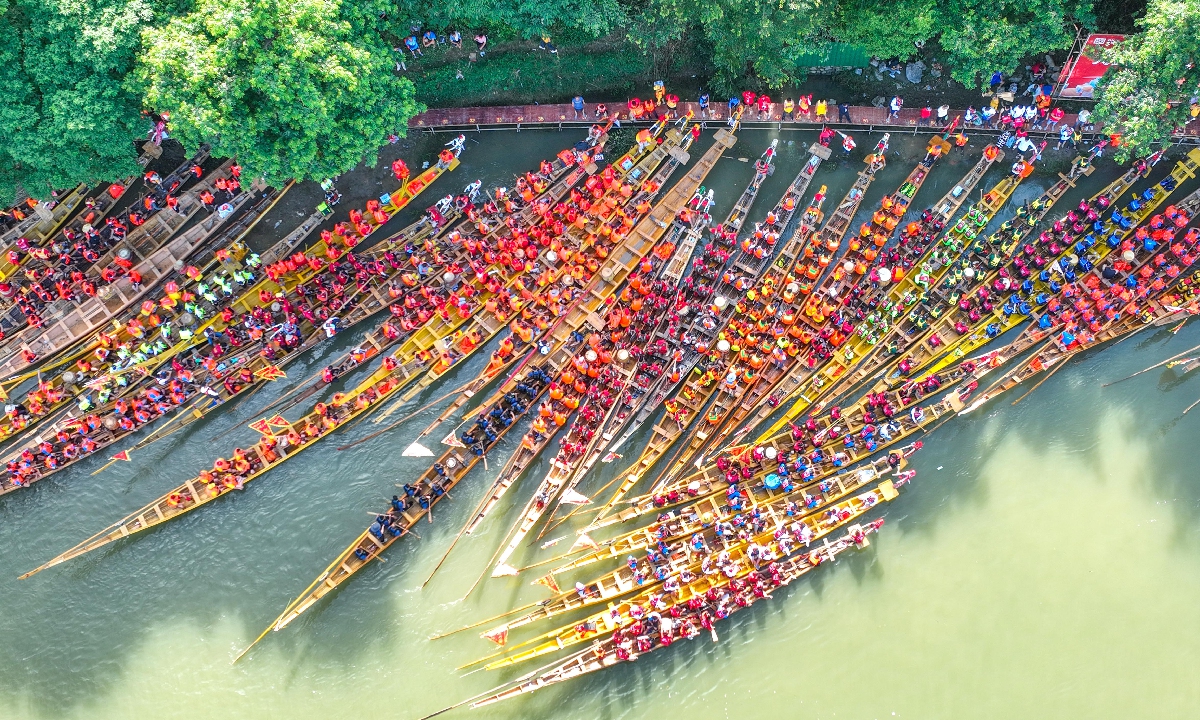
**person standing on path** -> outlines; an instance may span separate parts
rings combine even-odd
[[[575,119],[579,119],[582,113],[586,119],[586,113],[584,113],[584,107],[585,105],[584,100],[581,95],[578,95],[573,98],[572,103]]]
[[[409,35],[404,41],[404,46],[411,52],[413,59],[423,55],[423,53],[420,49],[418,41],[415,35]]]
[[[837,105],[838,109],[838,122],[852,123],[850,112],[850,105],[847,103],[840,103]]]
[[[944,127],[949,123],[948,116],[950,108],[948,104],[942,104],[937,110],[937,119],[940,127]]]
[[[698,101],[701,117],[706,118],[708,117],[708,113],[710,101],[710,95],[706,92],[700,94]]]
[[[928,103],[920,109],[920,116],[919,125],[931,125],[932,109]]]
[[[903,106],[903,99],[898,96],[894,96],[890,102],[888,115],[885,121],[889,123],[894,119],[898,119],[899,113]]]
[[[783,120],[790,122],[793,121],[794,117],[795,104],[792,98],[788,97],[783,102]]]
[[[816,113],[816,119],[821,122],[824,123],[828,121],[827,113],[828,109],[828,103],[824,98],[817,101],[815,107]]]

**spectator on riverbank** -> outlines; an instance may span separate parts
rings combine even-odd
[[[606,105],[603,103],[598,103],[595,108],[595,116],[597,119],[606,118],[608,117],[608,111]]]
[[[937,110],[937,119],[939,127],[945,127],[949,122],[948,116],[950,108],[948,104],[942,104]]]
[[[927,125],[931,125],[932,111],[933,113],[931,106],[927,103],[920,111],[920,118],[918,124],[923,126]]]
[[[898,119],[899,113],[903,106],[903,99],[898,96],[894,96],[890,102],[888,108],[889,110],[888,115],[885,121],[889,123],[894,119]]]
[[[1081,109],[1077,116],[1075,127],[1079,128],[1088,126],[1090,122],[1091,112],[1085,108],[1086,109]]]
[[[760,119],[770,119],[772,114],[773,103],[771,99],[768,95],[764,94],[758,97],[758,106]]]
[[[707,118],[710,102],[710,95],[706,92],[700,94],[698,101],[700,112],[702,118]]]
[[[549,35],[543,33],[539,45],[539,49],[548,51],[549,54],[553,55],[557,55],[557,47],[553,44]]]
[[[827,116],[828,104],[825,99],[821,99],[816,102],[815,109],[816,120],[820,122],[827,122],[828,118]]]
[[[804,116],[806,121],[810,118],[812,99],[812,94],[800,96],[798,100],[798,110],[799,114]]]
[[[837,105],[838,109],[838,122],[852,123],[850,113],[850,105],[847,103],[840,103]]]
[[[980,114],[983,124],[990,129],[994,129],[995,125],[995,119],[996,109],[991,105],[986,105],[981,108]]]
[[[449,33],[448,39],[451,45],[460,50],[462,46],[462,37],[460,32],[456,29],[451,29]]]
[[[1071,126],[1064,124],[1059,131],[1059,140],[1054,150],[1062,150],[1067,144],[1074,145],[1074,140],[1073,138],[1075,131]]]
[[[423,53],[420,48],[419,42],[414,34],[409,36],[404,40],[404,44],[414,58],[423,56]]]
[[[474,40],[477,46],[477,51],[480,57],[485,56],[485,50],[488,40],[487,36],[484,32],[480,32],[475,35]]]
[[[586,114],[584,111],[585,102],[582,96],[578,95],[573,98],[572,103],[575,119],[579,119],[582,113],[586,119]]]
[[[795,108],[795,104],[792,98],[789,97],[784,99],[783,104],[783,119],[789,122],[793,121],[793,117]]]
[[[437,43],[437,34],[432,30],[426,30],[422,36],[421,42],[423,47],[434,47]]]

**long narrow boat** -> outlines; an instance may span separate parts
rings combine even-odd
[[[1098,216],[1074,234],[1074,241],[1061,249],[1044,257],[1034,254],[1028,265],[1019,269],[1020,283],[1013,282],[1009,299],[992,310],[992,322],[986,323],[983,329],[961,334],[953,340],[943,339],[932,355],[942,358],[928,366],[934,370],[956,361],[1028,319],[1032,305],[1027,301],[1049,290],[1050,276],[1047,268],[1060,267],[1072,272],[1078,264],[1069,260],[1069,256],[1088,252],[1100,261],[1175,191],[1181,183],[1195,176],[1200,167],[1200,149],[1193,149],[1173,167],[1168,176],[1151,187],[1145,189],[1124,208],[1109,208],[1123,193],[1107,193],[1108,202],[1090,212]],[[1097,211],[1109,210],[1109,219],[1102,222]]]
[[[748,488],[747,492],[709,498],[639,531],[624,534],[606,547],[550,571],[551,576],[582,567],[599,560],[618,560],[625,555],[623,567],[578,583],[565,592],[559,591],[527,612],[483,633],[484,638],[503,636],[520,627],[603,604],[611,606],[619,598],[633,592],[648,593],[661,583],[667,590],[669,578],[695,562],[696,554],[710,552],[713,547],[728,551],[742,544],[752,534],[760,535],[773,521],[776,527],[826,513],[829,509],[867,486],[885,480],[895,472],[899,481],[908,481],[915,473],[901,470],[905,462],[902,453],[895,453],[865,466],[822,480],[795,485],[791,483]],[[558,585],[545,577],[538,581],[553,588]]]
[[[643,300],[644,294],[653,283],[654,268],[668,256],[677,237],[671,237],[653,253],[656,245],[644,241],[634,252],[632,258],[638,265],[638,274],[630,276],[635,267],[622,272],[621,278],[631,277],[630,285],[639,291],[626,289],[615,303],[604,308],[581,308],[565,320],[578,330],[590,316],[593,330],[589,335],[586,355],[575,358],[571,367],[562,367],[555,379],[560,393],[539,409],[540,418],[523,438],[521,447],[509,460],[467,526],[467,531],[473,531],[504,494],[565,426],[572,415],[576,418],[561,446],[560,455],[575,447],[579,440],[569,441],[581,431],[581,419],[593,418],[598,397],[590,388],[597,382],[608,391],[621,383],[631,365],[631,349],[615,347],[600,334],[605,322],[616,333],[615,319],[631,312],[631,305],[649,317],[655,307],[653,299]],[[699,172],[688,178],[698,185],[719,156],[733,141],[727,132],[705,158]],[[530,503],[540,512],[560,485],[550,488],[543,484]],[[676,212],[670,225],[655,226],[653,236],[654,242],[680,224]],[[688,199],[676,194],[671,200],[672,207],[682,208]],[[698,126],[688,136],[688,145],[699,133]],[[597,312],[605,308],[607,318],[600,318]],[[679,162],[681,156],[672,158],[671,165]],[[652,267],[648,273],[643,267],[647,262]],[[650,239],[650,235],[641,235],[643,240]]]
[[[878,531],[883,525],[883,518],[863,525],[850,525],[844,536],[831,543],[827,541],[811,552],[792,556],[775,563],[770,570],[756,569],[743,580],[713,594],[694,595],[678,615],[656,623],[640,622],[612,630],[608,637],[597,635],[588,647],[531,674],[527,674],[469,701],[471,708],[480,708],[593,673],[622,663],[635,661],[653,651],[667,647],[681,640],[692,640],[707,631],[717,643],[715,623],[761,600],[771,598],[770,590],[786,586],[820,566],[833,562],[848,549],[861,549],[869,546],[868,535]]]
[[[875,441],[809,456],[796,453],[793,449],[794,443],[790,435],[782,435],[753,446],[737,456],[718,455],[714,462],[699,466],[695,471],[677,478],[655,491],[627,499],[625,508],[605,517],[596,519],[579,531],[585,534],[610,525],[629,522],[646,515],[654,514],[728,490],[733,485],[765,481],[766,477],[777,470],[780,462],[801,461],[802,472],[820,478],[836,472],[839,468],[850,467],[923,431],[938,420],[961,409],[973,389],[971,383],[946,393],[941,399],[917,406],[875,426]]]
[[[794,363],[769,392],[757,392],[753,405],[743,411],[742,425],[733,436],[735,440],[765,422],[806,383],[812,382],[804,397],[832,394],[837,387],[851,387],[863,378],[852,378],[847,371],[857,367],[884,346],[893,322],[916,303],[929,285],[955,260],[1006,202],[1026,174],[1007,176],[991,189],[937,242],[933,239],[953,217],[990,166],[1003,160],[1004,153],[990,144],[973,170],[917,221],[906,226],[889,260],[891,264],[886,274],[876,273],[872,290],[855,299],[855,329],[844,344],[815,371],[801,363]],[[753,412],[749,421],[743,418]]]
[[[727,313],[722,312],[715,297],[708,313],[718,315],[709,321],[708,331],[696,348],[697,356],[707,356],[703,365],[694,367],[680,392],[663,403],[666,412],[660,421],[654,425],[651,438],[638,459],[622,477],[621,484],[597,514],[595,523],[607,516],[615,506],[670,449],[689,427],[694,428],[688,437],[691,443],[703,443],[707,438],[708,427],[699,419],[706,405],[718,388],[718,381],[725,382],[731,377],[734,384],[742,381],[738,371],[729,370],[741,355],[722,333],[738,304],[729,305]],[[798,267],[802,257],[815,256],[811,242],[822,217],[820,209],[824,196],[822,191],[813,201],[784,247],[780,258],[766,273],[760,288],[752,288],[757,294],[764,289],[772,293],[791,284],[793,268]],[[841,203],[825,223],[823,231],[828,237],[837,237],[840,242],[875,175],[886,164],[887,134],[865,159],[867,167],[861,172]],[[819,161],[822,157],[820,146],[812,146],[809,153]],[[624,440],[636,428],[636,424],[626,434]]]
[[[628,242],[619,252],[609,255],[598,275],[598,284],[589,289],[587,300],[571,313],[593,327],[595,314],[651,248],[657,243],[679,210],[694,193],[721,155],[736,140],[731,133],[719,133],[714,145],[664,197],[630,233]],[[290,604],[269,629],[280,630],[334,589],[354,575],[399,537],[385,538],[382,546],[372,540],[379,540],[368,531],[357,538],[304,593]],[[565,364],[573,358],[576,340],[572,339],[584,325],[580,324],[572,326],[565,323],[555,330],[560,359],[546,368]],[[460,464],[461,469],[453,472],[455,483],[470,469]],[[547,378],[550,372],[538,369]]]
[[[1070,172],[1033,201],[1017,209],[1016,217],[1004,223],[987,239],[978,239],[968,244],[964,233],[952,231],[951,240],[962,242],[956,258],[944,263],[941,257],[924,260],[914,279],[923,278],[922,292],[876,344],[877,350],[860,360],[855,368],[836,382],[828,383],[825,375],[816,375],[808,385],[794,389],[795,403],[760,436],[760,441],[777,434],[810,407],[822,408],[841,388],[848,388],[893,366],[908,367],[910,373],[943,345],[945,337],[959,337],[959,330],[968,328],[991,311],[993,292],[1008,278],[1020,273],[1019,265],[1012,262],[1014,254],[1030,244],[1025,240],[1064,194],[1093,169],[1094,153],[1074,161]],[[1149,171],[1150,163],[1132,168],[1081,206],[1089,207],[1121,193]],[[1072,210],[1038,238],[1037,244],[1050,249],[1078,218]]]
[[[728,496],[715,495],[703,498],[691,504],[666,510],[654,521],[642,527],[624,532],[608,539],[597,541],[582,535],[570,550],[558,556],[539,562],[538,566],[550,564],[549,575],[557,575],[575,570],[598,562],[619,561],[634,553],[647,552],[658,547],[660,541],[687,538],[716,522],[730,522],[741,510],[733,510]],[[904,468],[908,459],[919,447],[911,444],[897,449],[902,459],[893,466],[888,455],[879,457],[865,464],[817,481],[811,490],[808,482],[801,483],[800,489],[811,494],[811,498],[799,504],[796,513],[806,512],[822,504],[827,504],[832,494],[852,492],[856,483],[864,483]],[[764,484],[750,486],[747,500],[751,507],[793,492],[796,486],[781,483],[774,491]]]
[[[631,387],[621,395],[618,404],[622,406],[612,420],[596,430],[599,440],[582,460],[566,487],[576,504],[591,502],[573,489],[599,460],[604,457],[612,441],[627,428],[614,450],[661,405],[699,359],[699,352],[683,346],[688,333],[678,331],[678,318],[664,326],[660,326],[647,347],[652,351],[650,361],[643,361]],[[779,238],[787,232],[820,165],[830,155],[827,147],[814,144],[809,149],[809,158],[776,204],[739,244],[739,252],[732,258],[733,286],[748,287],[760,280],[762,293],[774,293],[802,249],[794,236],[778,247]],[[802,223],[814,225],[820,220],[820,207],[826,191],[823,186],[816,194],[812,203],[802,211]],[[675,276],[668,267],[667,277]]]
[[[1175,230],[1184,228],[1200,209],[1199,190],[1137,230],[1139,242],[1123,241],[1120,256],[1096,263],[1093,269],[1063,289],[1061,301],[1050,299],[1041,315],[1007,349],[1005,360],[1018,355],[1037,344],[1042,344],[1032,355],[978,396],[960,414],[975,410],[983,404],[1079,353],[1132,331],[1142,323],[1144,314],[1152,308],[1152,300],[1165,291],[1168,280],[1177,278],[1195,264],[1200,246],[1200,228],[1194,228],[1176,243]]]
[[[49,358],[91,335],[115,316],[143,298],[162,276],[173,270],[175,263],[186,259],[212,237],[227,219],[216,211],[175,238],[175,233],[203,207],[198,194],[215,186],[217,180],[229,177],[228,163],[181,196],[177,209],[159,212],[127,235],[112,253],[125,253],[141,281],[135,284],[128,276],[120,277],[78,305],[62,300],[49,304],[43,327],[28,326],[6,339],[0,351],[6,354],[0,362],[0,376],[7,378],[40,360]],[[230,203],[238,208],[251,199],[253,193],[241,192]]]
[[[0,280],[11,275],[13,266],[8,262],[7,253],[16,246],[16,241],[20,238],[39,244],[53,236],[74,211],[78,209],[88,195],[89,187],[81,183],[51,203],[37,200],[32,213],[22,219],[14,226],[0,234]],[[27,203],[20,203],[28,207]]]
[[[475,532],[489,513],[494,509],[523,473],[536,459],[554,437],[543,416],[540,427],[536,422],[532,432],[526,434],[520,446],[508,459],[481,502],[466,524],[464,530],[465,534],[471,534]],[[682,236],[693,236],[700,233],[701,227],[690,227],[683,221],[682,212],[676,216],[662,243],[664,249],[674,246]],[[628,307],[631,296],[623,301],[616,311],[621,312],[624,307]],[[566,366],[555,368],[555,377],[560,377]],[[618,362],[624,363],[630,356],[628,350],[624,355],[624,361],[618,355]],[[548,408],[551,418],[553,418],[553,408]]]
[[[295,456],[301,450],[313,444],[330,431],[372,411],[409,381],[415,378],[426,363],[428,355],[414,353],[402,360],[402,355],[415,339],[417,348],[428,347],[438,340],[438,336],[422,327],[392,356],[385,359],[383,365],[348,393],[338,393],[330,406],[318,403],[316,409],[300,421],[262,427],[263,438],[252,447],[250,455],[239,449],[232,459],[218,458],[212,471],[206,471],[142,509],[54,559],[34,572],[83,554],[113,541],[155,526],[193,510],[260,476],[275,466]]]
[[[950,149],[944,138],[932,138],[926,156],[896,192],[882,200],[879,210],[865,223],[840,259],[831,281],[803,300],[798,296],[790,301],[785,297],[773,307],[764,303],[750,312],[766,321],[747,328],[750,346],[773,347],[771,360],[752,383],[720,395],[715,402],[725,409],[725,417],[718,421],[705,445],[695,450],[696,456],[707,448],[720,445],[753,409],[766,399],[792,370],[811,373],[837,356],[869,309],[863,296],[881,286],[885,277],[890,281],[892,272],[901,272],[904,260],[898,247],[889,247],[904,215],[938,159]],[[918,255],[952,217],[999,154],[993,147],[923,216],[923,223],[914,222],[903,231],[914,255]],[[680,459],[687,463],[694,455]]]
[[[489,662],[484,667],[490,670],[505,668],[593,640],[599,633],[636,625],[651,611],[663,617],[669,616],[673,608],[683,609],[691,599],[706,596],[757,572],[757,568],[798,554],[812,552],[814,544],[822,541],[839,528],[861,518],[867,513],[898,496],[898,490],[911,476],[881,482],[876,488],[839,502],[823,512],[794,520],[788,517],[768,516],[762,524],[763,530],[750,535],[749,539],[695,551],[689,563],[672,566],[662,586],[654,583],[622,601],[590,615],[581,621],[573,622],[515,645],[512,649],[537,643],[532,647]],[[495,640],[507,640],[507,634],[500,633]]]
[[[164,276],[164,292],[122,313],[72,350],[60,354],[59,359],[38,367],[36,386],[21,394],[11,393],[8,402],[23,407],[27,413],[10,413],[0,419],[0,440],[35,429],[40,423],[78,415],[57,413],[65,407],[77,404],[83,414],[106,402],[103,398],[96,404],[89,397],[98,391],[101,398],[127,395],[151,380],[154,369],[203,341],[206,329],[224,330],[220,308],[238,304],[227,300],[235,295],[256,296],[265,288],[265,281],[248,287],[255,271],[247,249],[240,239],[245,229],[270,208],[280,193],[268,191],[255,205],[242,214],[234,225],[224,229],[212,243],[223,246],[201,258],[192,257],[193,264]],[[193,327],[202,306],[211,319]],[[35,373],[27,373],[13,380],[14,385],[25,384]],[[271,286],[272,294],[282,288]]]
[[[140,178],[137,174],[112,183],[102,183],[93,196],[86,196],[86,187],[81,185],[64,198],[43,218],[44,213],[36,213],[16,228],[0,237],[0,281],[6,281],[33,261],[40,260],[38,270],[44,270],[47,261],[56,262],[58,253],[51,252],[57,241],[69,245],[84,233],[86,227],[104,237],[108,228],[101,223],[120,203],[125,202],[132,208],[142,207],[143,200],[156,192],[146,185],[138,196],[130,202],[127,196],[131,185]],[[169,189],[178,182],[177,190],[185,188],[192,177],[191,169],[205,163],[210,157],[210,147],[202,144],[196,154],[186,159],[161,182]],[[151,161],[148,155],[138,157],[138,164],[144,167]],[[80,210],[76,216],[70,217],[75,210]]]

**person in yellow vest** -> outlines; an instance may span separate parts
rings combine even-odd
[[[784,120],[789,122],[794,121],[795,104],[792,98],[789,97],[784,99],[783,106]]]

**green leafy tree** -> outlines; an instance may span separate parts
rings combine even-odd
[[[736,91],[745,76],[755,77],[768,87],[776,88],[799,77],[796,60],[801,53],[824,45],[818,20],[825,14],[817,0],[774,0],[762,3],[739,0],[654,0],[641,17],[634,37],[645,46],[677,40],[684,32],[702,32],[704,44],[710,49],[716,73],[713,82],[715,90],[726,93]]]
[[[151,5],[141,0],[79,0],[69,3],[50,0],[11,0],[1,8],[5,39],[0,45],[0,87],[4,88],[5,102],[0,105],[0,202],[9,203],[19,187],[34,197],[46,198],[51,190],[123,177],[138,171],[133,141],[145,132],[138,97],[121,86],[122,78],[131,68],[138,49],[138,28],[155,17]]]
[[[1116,156],[1122,160],[1151,153],[1155,143],[1167,140],[1172,131],[1188,121],[1191,98],[1200,90],[1200,71],[1195,64],[1200,55],[1200,3],[1195,0],[1153,0],[1138,25],[1141,31],[1100,56],[1111,66],[1098,85],[1095,118],[1120,133],[1123,140]]]
[[[844,0],[839,3],[832,32],[838,40],[859,45],[872,54],[884,58],[899,57],[907,60],[918,51],[917,43],[922,43],[936,34],[937,20],[937,8],[934,0]]]
[[[523,0],[516,2],[509,0],[461,0],[457,2],[430,2],[426,0],[402,0],[393,11],[402,27],[396,28],[397,32],[405,32],[409,28],[404,21],[417,22],[439,31],[456,26],[469,39],[471,33],[480,28],[507,29],[511,35],[528,38],[538,37],[541,32],[562,29],[581,31],[592,37],[598,37],[623,26],[628,20],[625,8],[619,0]]]
[[[411,82],[394,74],[392,50],[382,37],[381,7],[370,2],[341,3],[337,0],[198,0],[191,12],[144,32],[145,47],[132,84],[155,110],[171,112],[172,135],[189,148],[207,141],[217,155],[236,156],[251,174],[265,176],[268,182],[279,184],[291,178],[318,179],[348,171],[365,159],[371,164],[390,133],[404,135],[409,117],[420,111]]]
[[[1008,73],[1016,70],[1023,58],[1031,55],[1069,47],[1075,38],[1071,21],[1091,23],[1091,0],[943,0],[939,7],[941,33],[940,43],[947,52],[952,77],[968,87],[977,88],[996,70]]]

